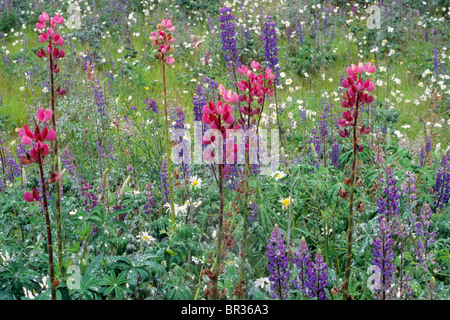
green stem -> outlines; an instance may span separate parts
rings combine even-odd
[[[175,214],[173,196],[172,175],[172,171],[171,166],[172,168],[171,155],[171,147],[169,137],[168,113],[167,106],[166,80],[165,71],[165,61],[163,55],[162,62],[163,88],[164,90],[164,100],[165,122],[165,136],[167,152],[168,172],[169,188],[169,192],[171,211],[172,228],[175,230]]]
[[[353,210],[354,194],[356,170],[357,144],[357,124],[358,114],[359,100],[355,104],[355,117],[353,127],[353,148],[352,171],[350,181],[351,184],[350,189],[349,210],[348,225],[347,253],[344,286],[343,291],[343,299],[347,300],[350,275],[351,269],[352,247],[353,221]],[[358,91],[357,94],[358,97]]]
[[[3,146],[4,145],[0,144],[0,158],[2,165],[2,169],[3,183],[6,187],[6,178],[5,171],[6,173],[5,164],[3,153]]]
[[[219,221],[218,236],[217,249],[217,253],[215,267],[215,275],[213,281],[213,299],[216,300],[218,299],[218,279],[220,274],[220,270],[222,251],[222,246],[223,224],[223,210],[224,206],[223,185],[223,179],[222,174],[223,164],[218,164],[219,178],[219,190],[220,198]]]
[[[57,234],[58,257],[58,259],[60,274],[61,272],[61,278],[64,279],[66,275],[65,270],[63,256],[63,249],[62,228],[61,205],[61,186],[60,181],[55,181],[56,196],[55,200],[56,204],[56,212]],[[55,165],[59,172],[61,172],[61,164],[59,158],[60,157],[56,157],[57,164]]]
[[[246,248],[247,244],[248,224],[248,205],[249,183],[250,170],[249,167],[249,154],[247,151],[245,155],[246,156],[245,163],[245,179],[244,208],[243,206],[244,212],[243,232],[242,253],[242,258],[240,276],[240,280],[243,281],[244,279],[245,268]],[[246,143],[250,146],[250,141],[249,137],[250,131],[250,116],[248,116],[247,130],[248,134],[246,136]]]

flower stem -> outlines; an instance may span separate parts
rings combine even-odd
[[[357,150],[357,130],[358,108],[359,104],[358,100],[355,104],[355,113],[353,129],[353,150],[352,169],[350,181],[350,192],[349,207],[348,228],[347,251],[346,265],[345,274],[344,286],[343,291],[343,300],[347,300],[350,275],[351,269],[352,247],[353,221],[353,210],[354,194],[356,170]]]
[[[165,122],[165,136],[167,152],[168,171],[169,189],[169,195],[170,199],[172,227],[175,229],[175,214],[173,196],[172,176],[171,161],[171,149],[169,137],[168,113],[167,106],[166,80],[165,73],[165,61],[163,57],[162,62],[163,87],[164,91],[164,100]]]
[[[218,240],[217,247],[217,253],[215,267],[215,273],[213,283],[213,299],[216,300],[218,299],[218,279],[220,274],[220,270],[222,251],[222,245],[223,223],[223,210],[224,206],[223,183],[223,178],[222,174],[223,164],[218,164],[219,177],[218,178],[220,200],[219,205],[220,205],[219,214]]]
[[[58,259],[60,272],[63,279],[65,278],[65,273],[63,257],[62,250],[62,238],[61,215],[61,186],[59,180],[55,184],[55,199],[56,213],[57,235]],[[52,120],[53,129],[54,129],[56,133],[56,107],[55,94],[54,81],[53,60],[53,56],[51,53],[49,57],[50,67],[51,93]],[[55,140],[53,144],[53,149],[55,160],[53,168],[53,172],[59,171],[58,144],[58,139]]]
[[[240,277],[241,283],[244,279],[245,269],[246,247],[247,245],[248,223],[248,205],[249,183],[250,172],[249,157],[249,149],[245,154],[245,179],[244,208],[243,206],[244,212],[243,232],[242,253],[242,263],[241,268]],[[249,135],[251,134],[250,123],[250,116],[248,116],[247,131],[246,138],[246,142],[250,149],[250,139]]]
[[[38,151],[39,159],[39,168],[42,190],[42,194],[44,210],[46,223],[47,235],[48,259],[50,280],[51,290],[51,294],[52,300],[56,300],[56,290],[54,282],[55,281],[54,270],[53,254],[52,237],[50,222],[50,217],[48,207],[47,197],[46,182],[44,177],[43,164],[43,159],[40,154],[40,151]]]

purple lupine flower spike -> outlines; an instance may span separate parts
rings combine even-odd
[[[235,36],[236,33],[235,28],[235,24],[233,23],[234,17],[231,13],[231,7],[221,7],[220,10],[219,22],[221,23],[220,28],[222,30],[221,37],[222,44],[222,48],[225,52],[224,57],[228,67],[233,66],[235,72],[241,65],[239,56],[237,50],[237,46]]]
[[[450,166],[449,162],[450,154],[448,156],[444,154],[441,159],[439,168],[436,175],[436,182],[434,192],[433,212],[436,213],[438,208],[443,208],[449,202],[450,194]]]
[[[310,145],[309,151],[310,161],[309,160],[310,165],[315,165],[318,169],[320,165],[320,161],[322,150],[321,146],[322,142],[322,141],[319,134],[318,129],[315,125],[311,130],[311,136],[309,136],[309,140],[308,142]],[[317,155],[317,159],[314,154],[314,153],[311,148],[314,147],[315,154]]]
[[[311,262],[311,266],[308,271],[308,283],[307,285],[309,289],[309,298],[316,298],[319,300],[328,300],[328,298],[325,291],[325,287],[329,284],[328,280],[327,269],[327,264],[325,263],[320,248],[316,254],[314,262]]]
[[[431,244],[435,242],[436,231],[430,232],[430,227],[432,224],[432,217],[433,213],[429,204],[424,204],[421,211],[419,216],[415,214],[413,215],[414,223],[414,228],[416,240],[416,249],[414,250],[417,256],[418,266],[426,270],[431,259],[431,253],[428,253],[428,250]]]
[[[78,168],[74,157],[68,145],[64,149],[64,153],[62,154],[61,159],[63,166],[75,180],[79,183],[81,182],[82,178],[81,174],[77,172],[79,171],[76,169]]]
[[[299,245],[298,251],[294,251],[294,256],[293,261],[299,271],[299,277],[298,275],[299,282],[295,278],[293,282],[296,289],[301,290],[304,295],[307,293],[308,273],[311,266],[309,249],[308,248],[306,241],[303,236]]]
[[[278,225],[275,225],[273,230],[269,239],[269,243],[267,246],[268,251],[267,253],[267,257],[269,261],[268,268],[271,274],[269,277],[271,293],[272,297],[276,299],[284,300],[288,298],[288,292],[290,288],[289,281],[288,283],[290,273],[288,269],[289,260],[286,254],[286,247],[282,238]]]
[[[14,183],[16,178],[21,176],[21,171],[19,163],[16,161],[14,156],[11,150],[7,147],[2,147],[0,144],[0,149],[3,153],[5,173],[6,178],[10,183]],[[0,162],[1,164],[1,159]]]
[[[339,167],[339,143],[337,139],[335,137],[333,140],[333,143],[331,147],[331,163],[338,171]]]
[[[280,68],[278,65],[279,60],[278,55],[278,40],[275,29],[275,24],[272,20],[272,16],[268,15],[264,24],[264,30],[263,30],[265,37],[264,36],[265,42],[265,54],[267,65],[272,71],[275,76],[274,82],[277,84],[279,83]]]
[[[156,101],[154,99],[148,98],[150,99],[146,99],[144,102],[146,106],[146,110],[149,111],[151,109],[154,113],[158,113],[158,107]]]
[[[98,204],[98,200],[96,195],[92,192],[93,188],[89,183],[82,179],[81,184],[81,189],[82,193],[80,194],[84,197],[84,201],[83,205],[85,208],[85,212],[88,213]]]
[[[152,192],[151,184],[150,183],[146,185],[146,186],[144,194],[146,199],[146,202],[144,206],[145,212],[145,214],[149,214],[154,212],[154,210],[153,208],[155,204],[154,199]]]
[[[172,140],[177,144],[177,148],[181,149],[178,155],[178,162],[182,162],[176,166],[180,166],[180,171],[185,179],[190,173],[189,165],[190,161],[190,155],[182,150],[188,150],[188,143],[187,139],[184,139],[185,119],[185,115],[184,111],[182,107],[178,107],[175,111],[175,122],[173,126]]]
[[[419,161],[418,165],[420,169],[421,168],[425,166],[426,156],[425,152],[425,148],[423,147],[420,148],[419,157]]]
[[[166,157],[165,156],[161,164],[160,174],[160,178],[161,186],[160,184],[161,192],[161,197],[163,202],[166,203],[170,202],[169,190],[168,175],[168,161]]]
[[[400,196],[399,190],[396,185],[396,179],[394,177],[391,166],[387,166],[385,169],[385,179],[380,178],[381,183],[386,183],[382,196],[377,199],[378,214],[380,214],[379,219],[380,223],[384,217],[388,222],[395,222],[400,210],[399,200]]]
[[[403,193],[408,196],[409,201],[412,205],[417,197],[416,191],[417,193],[416,184],[416,174],[406,170],[405,174],[406,178],[402,184],[401,188],[402,188]]]
[[[97,83],[95,87],[94,88],[94,95],[95,103],[97,107],[97,110],[101,115],[106,116],[106,102],[104,96],[103,89],[100,83]]]
[[[376,298],[384,300],[389,299],[392,285],[394,281],[394,276],[396,271],[394,262],[395,254],[393,251],[394,241],[391,237],[390,228],[386,218],[382,218],[379,229],[378,236],[373,243],[374,260],[370,262],[378,268],[381,278],[379,287],[375,288],[376,293]]]
[[[203,89],[201,84],[199,82],[196,87],[195,94],[193,98],[193,102],[194,108],[193,107],[194,115],[194,121],[201,121],[202,119],[203,114],[202,109],[206,102]]]
[[[249,222],[253,222],[257,220],[257,216],[259,212],[259,209],[257,204],[256,201],[252,201],[252,203],[250,205],[251,208],[249,212],[250,212]]]

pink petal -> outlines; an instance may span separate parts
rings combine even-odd
[[[166,63],[170,65],[171,65],[176,61],[170,56],[166,58]]]
[[[223,85],[221,84],[220,83],[218,88],[219,92],[219,95],[224,96],[225,91],[226,91]]]
[[[64,45],[65,42],[63,38],[59,35],[59,34],[55,36],[54,39],[56,45],[60,46]]]
[[[50,129],[47,135],[45,139],[44,137],[44,140],[49,141],[55,140],[57,135],[56,136],[56,131],[54,129]]]
[[[32,139],[36,138],[35,137],[34,135],[29,128],[28,125],[24,125],[24,130],[27,136],[31,138]]]
[[[206,124],[211,124],[211,121],[209,117],[207,116],[209,115],[203,114],[202,119],[202,121]]]
[[[51,110],[49,109],[48,108],[45,112],[44,117],[42,121],[45,122],[51,119],[53,114]]]
[[[34,148],[30,150],[30,156],[36,163],[39,160],[38,153],[35,148]]]
[[[45,140],[48,134],[48,129],[46,126],[40,133],[38,137],[37,135],[37,139],[43,141],[41,140]]]
[[[46,42],[48,40],[48,36],[45,32],[43,33],[39,36],[39,41],[42,43]]]
[[[39,193],[36,188],[33,188],[33,196],[35,200],[39,200],[40,196]]]
[[[36,24],[36,28],[40,30],[44,29],[46,26],[45,22],[40,23],[42,22]]]
[[[338,121],[338,125],[342,127],[347,127],[349,125],[347,121],[344,119],[339,119]]]
[[[204,115],[208,115],[213,114],[213,111],[212,111],[210,106],[208,105],[204,105],[202,109],[202,111]]]
[[[25,192],[23,197],[26,202],[32,202],[36,201],[32,194],[29,192],[27,191]]]
[[[39,16],[40,21],[42,18],[42,21],[47,21],[49,19],[49,15],[45,12],[41,12],[43,13]]]
[[[47,31],[48,36],[53,39],[55,36],[54,30],[51,26]]]
[[[344,88],[349,88],[350,86],[347,80],[343,80],[342,85]]]
[[[36,115],[36,116],[39,121],[43,121],[44,117],[44,109],[42,108],[40,109],[39,109]]]
[[[31,142],[34,140],[32,139],[26,135],[25,134],[22,138],[22,143],[26,145],[31,144]]]
[[[347,100],[344,99],[342,102],[342,107],[347,108],[351,107],[350,106],[347,101]]]
[[[233,93],[229,98],[227,101],[230,103],[236,103],[238,101],[238,97],[237,93]]]
[[[49,146],[47,144],[43,144],[43,147],[41,147],[41,155],[42,157],[46,157],[49,153]]]

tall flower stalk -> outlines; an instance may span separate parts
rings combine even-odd
[[[239,110],[242,118],[238,120],[245,130],[245,181],[244,204],[244,219],[242,264],[241,269],[241,276],[240,280],[243,281],[244,275],[246,252],[246,242],[248,230],[248,216],[249,212],[248,207],[249,184],[250,170],[250,141],[258,143],[254,140],[259,137],[253,137],[254,132],[251,128],[251,124],[252,118],[256,115],[260,116],[261,110],[263,109],[266,96],[270,96],[274,94],[271,88],[272,81],[274,77],[269,67],[262,71],[262,67],[258,62],[253,61],[250,66],[253,70],[258,71],[258,74],[243,65],[237,71],[248,79],[243,79],[237,84],[240,91],[239,100],[247,105],[241,105]],[[253,103],[256,99],[256,108]]]
[[[171,146],[171,142],[169,138],[169,126],[167,102],[166,81],[166,69],[165,71],[166,64],[172,65],[175,61],[169,54],[173,53],[175,49],[171,44],[176,40],[171,34],[175,29],[170,20],[163,19],[157,27],[157,31],[152,32],[150,37],[149,37],[153,45],[157,47],[159,52],[155,56],[156,59],[160,59],[162,64],[163,87],[164,97],[165,127],[165,138],[167,154],[168,179],[169,183],[169,188],[170,206],[172,225],[173,229],[175,229],[175,212],[173,194],[172,175]]]
[[[380,223],[378,236],[373,243],[373,247],[374,259],[371,263],[378,267],[380,276],[380,286],[377,290],[377,297],[382,300],[389,299],[390,291],[394,281],[394,276],[396,271],[394,262],[395,254],[393,251],[394,241],[391,237],[390,227],[388,221],[383,217]]]
[[[386,183],[386,185],[383,191],[383,195],[377,199],[377,211],[380,216],[378,219],[381,223],[381,219],[385,218],[387,222],[393,224],[394,229],[398,223],[397,219],[400,212],[400,195],[398,187],[396,186],[397,182],[394,176],[391,166],[388,165],[385,169],[385,178],[381,178],[380,181]]]
[[[431,260],[431,253],[427,253],[431,243],[432,245],[435,241],[436,230],[431,232],[432,220],[433,213],[429,204],[424,204],[421,210],[419,215],[414,214],[413,216],[415,236],[416,246],[414,250],[416,254],[417,258],[417,265],[425,270],[427,270]]]
[[[431,231],[431,227],[433,223],[432,219],[433,213],[430,205],[426,203],[422,208],[419,215],[413,214],[414,230],[414,239],[416,247],[414,250],[417,260],[417,267],[426,273],[433,262],[433,254],[431,251],[429,252],[430,247],[436,240],[436,230]],[[436,290],[434,284],[433,286],[434,277],[431,278],[431,283],[428,283],[427,279],[427,275],[425,275],[425,282],[429,299],[432,300],[433,299],[432,292]]]
[[[293,283],[297,290],[301,290],[302,294],[305,296],[307,292],[308,278],[308,272],[311,264],[310,259],[310,255],[306,240],[303,236],[299,245],[298,251],[294,251],[294,256],[293,261],[299,271],[298,280],[294,279]]]
[[[4,152],[5,148],[3,147],[4,139],[1,138],[1,135],[0,138],[0,161],[2,165],[2,174],[3,186],[6,186],[6,172],[5,161],[5,157]],[[1,187],[0,189],[1,191]]]
[[[268,268],[271,274],[269,277],[271,291],[273,297],[280,300],[284,300],[288,298],[288,292],[290,288],[289,279],[290,272],[288,267],[289,261],[286,251],[286,246],[280,232],[278,225],[275,225],[273,230],[269,239],[269,243],[267,246],[267,257],[269,261]]]
[[[265,56],[267,65],[272,71],[274,75],[273,89],[275,101],[276,111],[276,116],[280,139],[281,139],[281,146],[283,146],[282,131],[280,119],[280,112],[278,107],[276,91],[276,87],[279,83],[279,79],[280,71],[278,53],[278,40],[275,28],[276,24],[272,20],[272,16],[268,15],[264,24],[264,31],[265,49]]]
[[[433,203],[433,211],[435,214],[439,207],[440,208],[444,208],[445,204],[449,203],[450,195],[450,165],[448,161],[450,158],[450,153],[443,155],[440,162],[440,166],[437,172],[436,177],[436,181],[433,198],[435,199]]]
[[[224,50],[224,56],[227,66],[231,71],[236,89],[237,92],[237,70],[241,65],[239,56],[237,50],[237,45],[235,37],[236,33],[236,28],[234,22],[233,24],[234,17],[231,13],[231,7],[222,7],[219,12],[220,12],[219,20],[220,24],[221,34],[222,50]]]
[[[43,206],[46,222],[48,257],[48,261],[52,300],[56,300],[56,287],[59,283],[55,280],[53,256],[53,246],[50,219],[49,208],[47,196],[47,187],[48,185],[44,175],[44,158],[48,156],[49,152],[49,146],[43,142],[46,141],[53,141],[57,138],[55,130],[44,127],[41,131],[40,125],[48,121],[52,118],[52,111],[48,109],[45,112],[44,109],[40,109],[36,116],[38,121],[34,133],[29,129],[28,125],[24,125],[24,128],[19,129],[19,135],[22,139],[22,143],[26,145],[33,144],[33,147],[28,155],[20,157],[22,165],[29,165],[33,163],[37,163],[39,167],[39,172],[41,188],[41,195],[34,187],[32,193],[26,191],[24,195],[24,200],[27,202],[38,202]],[[49,178],[48,183],[53,183],[60,180],[60,174],[54,171]]]
[[[327,265],[324,260],[323,256],[320,249],[318,249],[315,258],[314,262],[311,262],[310,267],[308,270],[308,280],[307,285],[309,289],[309,294],[310,298],[316,298],[319,300],[328,300],[325,290],[325,287],[329,284],[328,280],[327,269]]]
[[[217,300],[219,294],[218,289],[218,280],[221,268],[223,233],[224,197],[223,186],[223,180],[229,172],[229,166],[223,162],[225,156],[228,163],[236,160],[237,145],[231,140],[224,142],[225,139],[229,137],[230,131],[239,129],[239,125],[235,123],[235,119],[232,113],[232,104],[238,102],[238,97],[236,93],[231,93],[231,90],[226,91],[222,84],[219,87],[219,100],[216,104],[210,101],[202,107],[203,114],[202,118],[202,122],[210,126],[211,130],[206,131],[202,139],[202,143],[208,146],[203,152],[203,156],[206,161],[217,166],[218,176],[219,200],[219,212],[218,235],[216,259],[214,269],[212,295],[213,299]],[[225,148],[225,154],[223,151]]]
[[[58,34],[56,34],[54,28],[56,28],[58,24],[64,23],[64,18],[57,14],[52,18],[44,11],[39,17],[39,23],[36,24],[36,28],[40,30],[46,29],[48,20],[48,27],[47,32],[42,32],[38,39],[42,43],[49,43],[45,52],[42,48],[36,52],[37,56],[40,58],[47,58],[49,62],[50,84],[51,109],[52,113],[52,125],[54,130],[56,130],[56,95],[64,96],[66,92],[58,86],[55,90],[54,75],[59,73],[59,68],[56,62],[65,56],[64,50],[57,47],[64,45],[64,39]],[[58,180],[55,185],[55,198],[57,230],[58,260],[62,277],[65,278],[65,272],[62,251],[62,232],[61,209],[61,186]],[[58,154],[58,142],[56,138],[53,144],[53,150],[54,158],[53,171],[59,171],[61,166]]]
[[[342,107],[349,109],[343,113],[343,118],[338,120],[339,126],[345,129],[339,131],[339,135],[344,138],[349,138],[353,146],[353,152],[350,183],[349,212],[348,221],[347,257],[343,293],[343,299],[346,300],[348,296],[348,289],[350,277],[352,252],[353,217],[354,187],[355,189],[356,169],[357,153],[363,151],[364,147],[360,144],[361,136],[370,133],[370,127],[361,126],[358,122],[359,112],[363,104],[369,104],[373,102],[374,97],[366,92],[373,92],[374,88],[374,83],[369,79],[364,81],[362,78],[363,72],[372,73],[376,71],[376,67],[369,62],[365,65],[361,62],[357,66],[353,64],[347,68],[347,79],[342,81],[342,86],[348,90],[343,93]],[[353,127],[352,134],[346,128]]]

